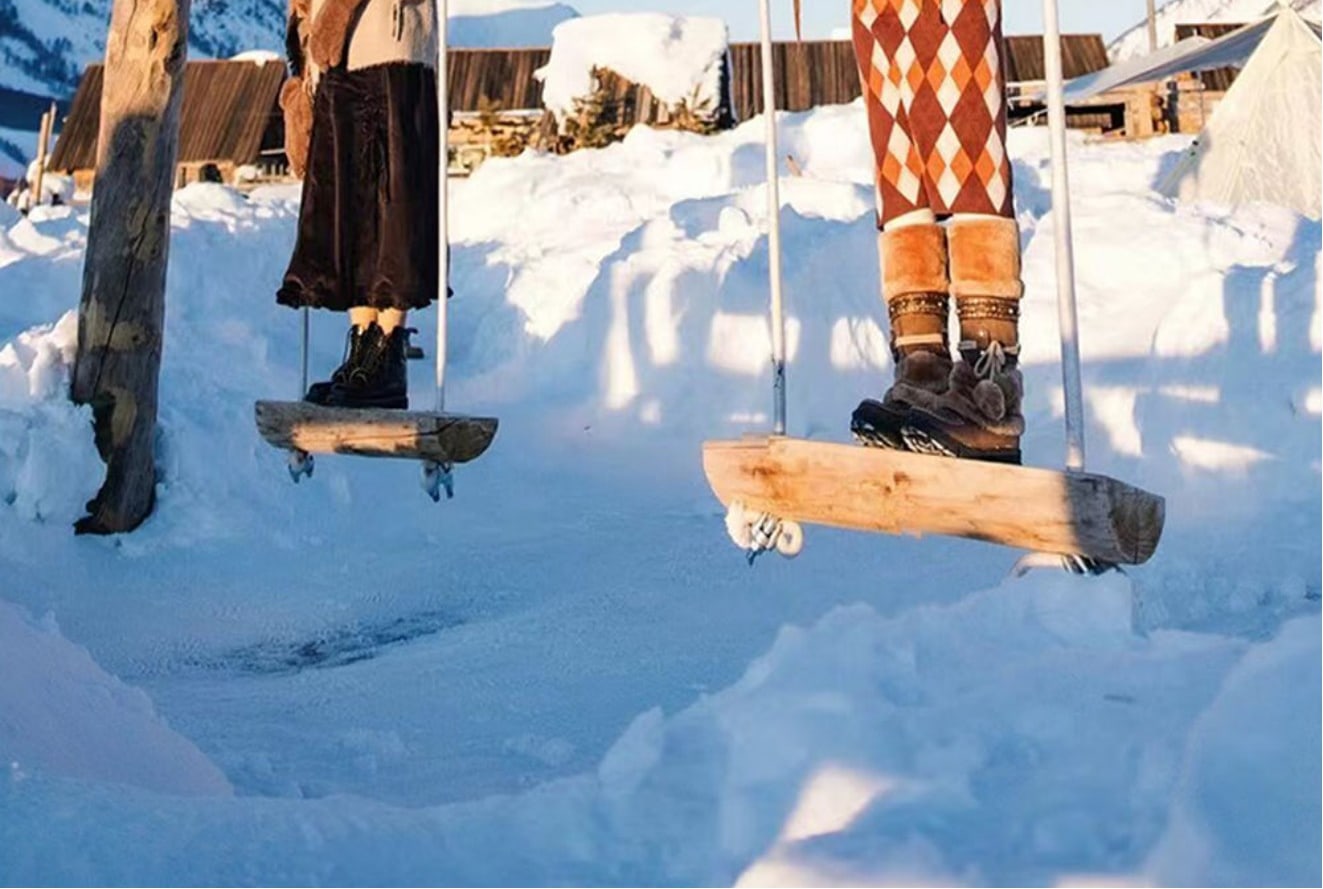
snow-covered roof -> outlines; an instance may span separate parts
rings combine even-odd
[[[1297,13],[1287,9],[1278,14],[1247,25],[1216,40],[1199,37],[1188,38],[1173,46],[1165,47],[1150,55],[1128,59],[1101,71],[1071,80],[1065,86],[1065,99],[1068,103],[1083,101],[1108,91],[1131,85],[1163,80],[1182,73],[1206,71],[1229,67],[1243,67],[1253,55],[1276,22],[1283,16],[1290,16],[1318,34],[1318,27],[1312,23],[1304,23]]]
[[[683,102],[717,105],[721,97],[721,70],[729,46],[725,21],[707,17],[680,17],[656,13],[628,13],[584,17],[564,22],[555,28],[551,59],[536,75],[544,82],[543,104],[560,117],[572,111],[574,100],[590,94],[593,89],[592,68],[607,68],[631,81],[648,87],[659,102],[673,107]]]

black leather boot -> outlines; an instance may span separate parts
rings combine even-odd
[[[378,325],[370,326],[371,338],[363,347],[363,353],[358,364],[349,371],[344,381],[333,386],[328,403],[335,406],[353,408],[408,409],[407,336],[406,328],[398,327],[388,335],[383,334]]]
[[[352,370],[359,365],[371,340],[380,334],[380,329],[374,325],[361,329],[352,325],[346,336],[345,356],[341,365],[332,372],[329,380],[313,383],[309,388],[303,399],[307,402],[320,405],[329,405],[334,387],[345,382]]]

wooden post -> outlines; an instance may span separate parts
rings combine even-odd
[[[1158,47],[1158,42],[1156,22],[1155,0],[1147,0],[1147,29],[1149,40],[1149,50],[1151,54],[1157,51]]]
[[[33,181],[29,182],[28,195],[24,212],[30,211],[33,207],[41,204],[43,180],[47,158],[47,149],[50,131],[53,121],[50,112],[43,112],[39,128],[38,151],[36,160],[37,171]]]
[[[178,125],[187,47],[187,22],[191,0],[114,0],[107,46],[96,175],[79,313],[78,345],[71,394],[74,402],[93,406],[96,445],[108,467],[105,482],[75,527],[78,533],[115,533],[135,529],[153,509],[156,477],[154,451],[172,189],[178,142]]]

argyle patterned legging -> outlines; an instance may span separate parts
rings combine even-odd
[[[875,156],[879,225],[924,208],[938,215],[969,213],[1013,216],[1011,169],[1005,146],[1006,104],[1001,55],[1001,0],[853,0],[853,37]]]

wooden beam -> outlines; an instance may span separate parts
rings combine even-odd
[[[710,485],[723,506],[737,500],[750,509],[788,519],[843,528],[893,534],[935,534],[977,539],[1034,551],[1085,556],[1117,564],[1141,564],[1154,554],[1164,525],[1165,505],[1163,498],[1104,476],[971,461],[848,445],[776,437],[731,441],[711,441],[704,444],[703,465]]]
[[[456,464],[468,462],[482,455],[490,446],[498,427],[498,419],[400,410],[331,408],[300,402],[258,401],[255,407],[256,424],[262,437],[274,447],[311,453],[333,453],[369,457],[426,460]]]
[[[114,533],[135,529],[152,510],[156,479],[154,459],[159,371],[164,325],[164,291],[167,266],[172,186],[177,147],[190,0],[114,0],[107,45],[105,79],[102,96],[96,184],[93,194],[79,315],[78,345],[70,393],[74,402],[93,406],[96,443],[107,468],[106,480],[75,528],[81,533]]]
[[[26,209],[30,210],[33,206],[41,205],[45,170],[47,165],[49,141],[55,118],[55,107],[53,102],[51,109],[43,113],[40,124],[35,182],[29,184],[30,188]]]

